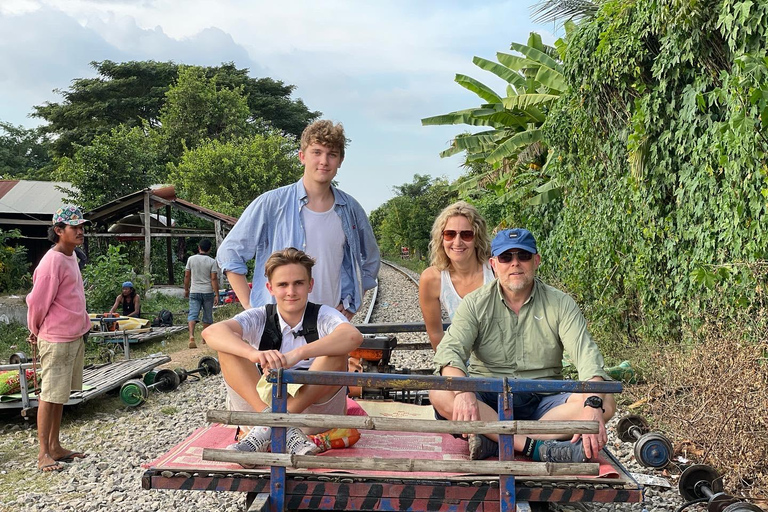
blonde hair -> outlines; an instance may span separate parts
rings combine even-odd
[[[451,262],[443,247],[443,231],[449,219],[456,216],[464,216],[470,224],[475,235],[475,255],[478,263],[483,264],[490,258],[490,241],[485,220],[474,206],[464,201],[458,201],[444,208],[434,221],[431,231],[431,240],[429,245],[430,259],[430,264],[441,271],[450,268]]]
[[[302,134],[300,144],[300,149],[303,153],[311,144],[317,143],[339,151],[342,161],[345,154],[345,149],[347,142],[341,122],[335,125],[329,120],[321,120],[313,123],[306,127]]]
[[[307,271],[310,280],[312,277],[312,268],[316,261],[302,251],[292,247],[288,248],[274,252],[270,255],[265,264],[265,275],[270,282],[275,270],[279,267],[291,264],[298,264],[304,267]]]

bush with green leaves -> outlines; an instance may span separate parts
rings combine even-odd
[[[137,276],[133,269],[127,262],[127,256],[121,251],[125,248],[121,245],[109,245],[106,253],[95,257],[83,270],[83,276],[85,283],[85,290],[87,307],[89,311],[98,313],[108,311],[114,303],[115,299],[121,292],[121,284],[126,281],[132,281],[136,289],[140,294],[140,283],[136,281]]]
[[[544,228],[540,246],[545,258],[542,270],[559,281],[585,305],[593,325],[616,344],[678,342],[691,333],[700,313],[716,308],[724,322],[749,306],[765,284],[754,278],[749,266],[765,262],[768,245],[768,86],[768,3],[747,1],[680,2],[671,0],[610,0],[599,4],[598,12],[570,34],[562,66],[569,86],[543,127],[548,144],[559,157],[548,165],[563,188],[563,202],[549,231]],[[541,212],[533,210],[527,213],[535,224]]]
[[[11,245],[10,241],[21,237],[19,230],[13,230],[8,231],[0,230],[0,292],[11,292],[23,290],[29,287],[31,280],[27,258],[27,248],[21,245]]]

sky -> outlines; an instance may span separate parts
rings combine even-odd
[[[472,57],[479,56],[494,60],[497,51],[509,52],[510,42],[526,42],[531,30],[541,34],[545,44],[554,42],[554,25],[535,25],[530,19],[530,7],[536,1],[384,0],[265,1],[261,0],[0,0],[0,120],[30,128],[42,122],[29,116],[35,105],[62,100],[56,89],[67,89],[74,78],[95,77],[90,61],[151,60],[210,66],[232,61],[239,68],[249,68],[251,77],[269,77],[297,86],[292,98],[301,98],[310,109],[323,112],[322,118],[343,123],[349,142],[345,160],[336,178],[340,188],[354,196],[368,213],[395,195],[393,187],[411,182],[416,173],[453,180],[461,175],[462,156],[439,158],[454,136],[467,130],[465,126],[422,126],[420,119],[480,105],[481,99],[454,82],[455,73],[468,74],[503,94],[504,84],[495,76],[472,65]]]

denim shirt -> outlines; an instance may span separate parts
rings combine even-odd
[[[254,273],[250,295],[251,307],[257,307],[274,301],[266,288],[264,269],[267,258],[275,251],[290,247],[306,250],[306,237],[301,212],[309,200],[301,178],[297,183],[267,192],[256,198],[246,209],[217,251],[217,261],[222,271],[247,275],[246,262],[255,259]],[[330,187],[334,197],[334,210],[340,217],[346,240],[341,271],[341,297],[344,308],[356,313],[362,302],[364,291],[375,287],[380,264],[380,253],[365,211],[353,197],[334,187]]]

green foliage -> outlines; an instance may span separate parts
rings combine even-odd
[[[736,316],[739,309],[753,303],[754,294],[764,286],[748,268],[766,259],[768,236],[765,221],[768,204],[768,64],[765,45],[768,40],[768,4],[743,1],[614,0],[601,3],[594,19],[584,21],[569,37],[564,52],[563,71],[569,85],[544,125],[545,139],[556,156],[547,167],[563,190],[563,205],[540,241],[545,264],[542,270],[568,288],[587,309],[594,329],[615,343],[677,341],[696,324],[698,314],[716,305],[723,319]]]
[[[238,217],[253,199],[266,191],[295,182],[301,177],[303,170],[297,157],[298,144],[296,140],[272,131],[264,135],[255,135],[226,142],[213,140],[185,153],[178,165],[171,168],[171,179],[177,186],[177,192],[195,203],[232,216]]]
[[[39,128],[28,129],[0,121],[0,176],[9,179],[29,179],[46,180],[50,169],[51,159],[48,153],[50,142],[47,136],[43,134]]]
[[[21,351],[25,352],[29,357],[31,354],[30,347],[26,340],[29,333],[28,329],[22,324],[14,322],[8,323],[0,322],[0,360],[2,364],[6,364],[12,354]]]
[[[178,77],[181,66],[172,62],[134,61],[118,63],[107,60],[90,64],[99,74],[94,78],[75,78],[68,89],[57,91],[65,98],[61,103],[51,102],[36,106],[34,116],[44,119],[49,123],[42,128],[48,133],[54,134],[53,151],[56,156],[73,156],[77,146],[88,146],[95,137],[108,133],[122,124],[130,128],[147,125],[152,128],[160,127],[160,112],[166,101],[166,94]],[[217,84],[230,90],[241,89],[247,100],[250,122],[264,123],[299,137],[304,127],[319,116],[319,112],[309,111],[302,101],[290,99],[295,87],[269,78],[249,78],[247,68],[239,69],[232,63],[225,63],[220,66],[201,68],[206,79],[216,78]]]
[[[166,101],[160,112],[161,133],[170,154],[175,158],[180,157],[186,148],[193,149],[206,140],[219,140],[226,141],[246,133],[247,120],[250,114],[242,85],[232,89],[217,85],[217,77],[207,78],[203,67],[193,66],[184,66],[179,69],[177,80],[166,94]]]
[[[17,229],[6,231],[0,229],[0,292],[12,292],[27,289],[31,282],[31,277],[29,273],[29,268],[30,264],[27,260],[27,248],[21,245],[10,245],[10,241],[21,237],[21,233]]]
[[[174,324],[183,324],[186,320],[186,312],[189,307],[189,299],[181,297],[168,295],[161,293],[153,293],[151,297],[141,296],[142,312],[142,317],[147,318],[151,316],[156,316],[161,310],[165,309],[172,312],[174,316]]]
[[[449,149],[440,154],[444,157],[466,151],[467,162],[484,162],[492,166],[484,172],[467,178],[457,185],[462,195],[469,195],[481,187],[496,193],[499,203],[532,204],[543,204],[559,198],[561,190],[557,181],[552,179],[546,168],[549,152],[544,142],[541,127],[551,109],[567,86],[555,48],[544,45],[539,34],[531,33],[527,45],[512,42],[511,47],[515,54],[497,53],[497,62],[478,57],[473,58],[474,64],[508,82],[505,96],[499,95],[489,87],[468,76],[456,74],[456,82],[479,96],[485,102],[479,106],[421,120],[423,125],[465,124],[473,126],[487,126],[491,129],[477,133],[464,133],[456,136]],[[510,224],[512,218],[507,215],[503,220]],[[573,30],[573,24],[566,24],[567,31]],[[558,40],[561,47],[565,42]]]
[[[121,126],[108,133],[95,138],[92,145],[79,147],[72,158],[64,157],[59,160],[54,176],[59,180],[72,182],[73,188],[65,191],[70,195],[68,199],[86,209],[91,209],[104,203],[150,186],[163,179],[164,169],[160,161],[159,141],[156,132],[137,127],[130,129],[125,126]]]
[[[121,284],[129,280],[133,282],[137,292],[141,295],[140,284],[136,279],[136,274],[128,263],[127,258],[122,252],[123,246],[119,245],[109,245],[105,254],[94,257],[83,270],[83,277],[85,284],[86,305],[90,312],[101,312],[108,311],[114,303],[115,299],[121,292]]]
[[[387,255],[399,255],[401,246],[409,247],[413,256],[417,258],[423,255],[427,255],[431,228],[435,218],[444,207],[456,200],[456,194],[444,179],[433,179],[429,176],[416,174],[412,183],[394,187],[394,191],[397,195],[372,212],[370,218],[373,229],[382,252]]]

